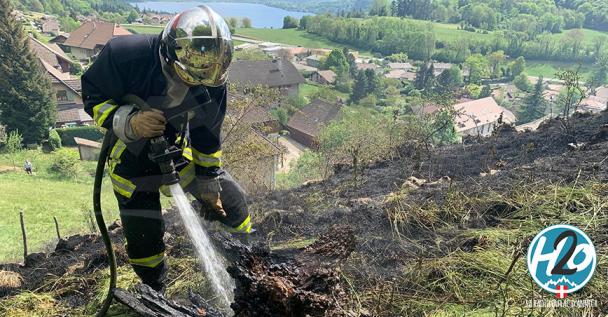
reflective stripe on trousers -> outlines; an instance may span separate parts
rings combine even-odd
[[[197,165],[204,167],[221,167],[222,165],[221,159],[222,151],[220,150],[216,152],[209,154],[205,154],[198,151],[190,147],[186,147],[183,152],[183,156],[188,159],[192,161]]]
[[[153,268],[157,266],[163,261],[165,257],[165,253],[161,251],[161,253],[148,257],[144,258],[134,259],[129,259],[129,263],[133,265],[143,266],[146,267]]]
[[[249,214],[246,219],[237,227],[236,228],[232,228],[228,227],[227,231],[233,233],[250,233],[252,228],[251,217]]]

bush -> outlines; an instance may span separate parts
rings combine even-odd
[[[50,171],[57,174],[61,177],[65,177],[72,178],[78,175],[79,171],[79,160],[78,155],[76,152],[65,149],[61,149],[56,151],[52,160]]]
[[[49,134],[48,143],[51,151],[54,151],[59,149],[62,145],[61,139],[58,133],[55,129],[54,129],[49,132]]]
[[[7,140],[7,136],[6,127],[5,125],[0,124],[0,148],[5,144]]]
[[[94,141],[100,141],[104,135],[101,129],[94,126],[79,126],[75,127],[55,129],[59,135],[63,146],[76,146],[74,139],[74,137],[77,137]]]
[[[276,184],[278,189],[287,189],[297,187],[303,184],[304,182],[312,180],[320,180],[324,178],[324,172],[326,165],[325,159],[319,153],[308,150],[304,150],[296,162],[291,162],[291,168],[288,173],[277,173],[277,182]]]
[[[525,92],[529,92],[532,90],[533,86],[532,84],[525,73],[521,73],[521,74],[515,77],[513,81],[513,84],[520,90]]]

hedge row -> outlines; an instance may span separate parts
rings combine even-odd
[[[79,127],[60,128],[56,129],[61,139],[62,146],[76,146],[74,139],[74,137],[77,137],[94,141],[102,141],[104,134],[102,130],[94,126],[77,126]]]

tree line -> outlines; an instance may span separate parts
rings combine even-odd
[[[518,1],[506,0],[470,0],[448,1],[416,0],[376,0],[372,3],[369,15],[394,16],[453,23],[461,23],[469,27],[481,28],[486,30],[505,29],[513,29],[540,33],[545,32],[558,33],[565,29],[585,27],[600,30],[608,30],[608,2],[604,0],[523,0]]]
[[[527,33],[514,30],[496,30],[484,37],[473,34],[469,36],[456,36],[451,40],[439,40],[436,36],[436,30],[432,23],[389,17],[372,17],[363,19],[338,17],[326,15],[319,16],[304,16],[300,21],[300,28],[340,43],[388,55],[404,52],[410,57],[417,60],[427,60],[432,59],[445,62],[460,63],[464,62],[470,55],[478,53],[484,55],[497,51],[503,51],[509,56],[515,57],[523,56],[527,59],[535,59],[561,61],[594,62],[608,47],[608,36],[597,36],[591,41],[585,41],[585,34],[579,29],[570,30],[558,38],[548,32],[532,37]]]
[[[417,22],[388,17],[376,17],[365,19],[340,18],[326,15],[320,16],[305,16],[300,19],[300,27],[311,33],[317,34],[337,42],[354,46],[362,49],[375,51],[387,55],[395,53],[406,52],[412,59],[425,60],[431,58],[435,47],[436,38],[431,25],[418,23]]]

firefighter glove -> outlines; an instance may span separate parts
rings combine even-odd
[[[215,220],[227,217],[226,214],[221,201],[221,194],[220,196],[221,188],[218,178],[197,178],[197,184],[199,195],[202,205],[201,211],[201,215],[205,218],[211,220]]]
[[[130,118],[129,123],[135,137],[140,138],[150,138],[159,136],[163,135],[165,130],[166,120],[164,116],[162,111],[155,109],[150,110],[141,110],[134,113]]]

